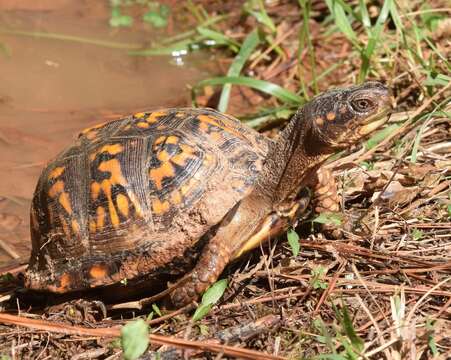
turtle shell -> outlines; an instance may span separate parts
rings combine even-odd
[[[117,283],[151,274],[157,277],[166,273],[180,275],[188,271],[208,234],[240,200],[251,191],[261,170],[270,141],[233,118],[210,109],[164,109],[151,112],[144,112],[84,130],[74,144],[57,156],[41,173],[32,201],[31,219],[32,252],[26,276],[26,287],[61,293]]]

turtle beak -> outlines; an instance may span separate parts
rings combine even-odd
[[[380,127],[388,121],[389,115],[394,106],[394,98],[390,94],[389,90],[385,88],[385,91],[378,91],[377,97],[379,105],[377,113],[376,113],[365,120],[364,124],[358,131],[360,136],[365,136],[371,133]]]

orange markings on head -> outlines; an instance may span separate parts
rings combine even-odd
[[[64,192],[62,192],[59,197],[59,202],[63,207],[68,214],[72,214],[72,210],[70,200],[68,193]]]
[[[154,214],[157,215],[161,215],[165,213],[169,210],[170,205],[168,201],[164,201],[162,202],[158,199],[154,199],[152,202],[152,209]]]
[[[128,216],[129,212],[129,204],[128,199],[125,195],[121,194],[118,194],[116,198],[116,203],[118,208],[122,215],[123,215],[126,217]]]
[[[321,126],[325,123],[324,122],[323,118],[319,117],[315,119],[315,123],[319,126]]]
[[[49,180],[57,178],[64,172],[65,168],[66,167],[55,167],[50,173],[48,177]]]
[[[97,223],[97,227],[100,231],[103,228],[105,219],[105,211],[103,207],[101,206],[100,206],[96,209]]]
[[[333,112],[328,112],[326,115],[327,120],[332,121],[336,118],[336,114]]]
[[[106,267],[102,265],[100,265],[96,264],[98,265],[94,265],[90,268],[89,273],[90,277],[97,280],[103,279],[108,275],[108,271]]]
[[[142,128],[149,128],[150,124],[149,126],[149,123],[145,122],[138,122],[136,125],[137,127]]]
[[[154,182],[157,189],[161,190],[162,188],[162,182],[165,177],[171,177],[175,176],[175,172],[174,168],[169,162],[165,162],[158,168],[150,169],[149,174],[150,179]]]
[[[74,218],[71,223],[73,232],[76,234],[79,234],[80,232],[80,226],[76,220]]]
[[[159,117],[165,116],[167,115],[167,111],[154,111],[156,112],[151,113],[147,119],[146,118],[147,122],[152,123],[150,124],[157,122]]]

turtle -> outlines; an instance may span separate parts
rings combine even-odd
[[[30,209],[31,255],[25,275],[25,287],[35,291],[61,294],[96,289],[120,289],[146,285],[151,292],[157,283],[186,279],[169,294],[174,305],[179,306],[192,302],[220,277],[226,265],[270,238],[283,233],[295,223],[306,207],[305,196],[300,193],[307,187],[324,187],[317,175],[325,161],[333,154],[358,142],[385,123],[391,100],[388,88],[380,82],[371,81],[358,85],[326,91],[299,108],[276,138],[271,139],[249,127],[233,117],[208,108],[172,108],[141,112],[83,130],[73,144],[46,165],[37,183]]]

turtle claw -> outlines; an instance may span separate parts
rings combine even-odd
[[[63,310],[65,319],[75,323],[90,322],[96,322],[106,318],[107,314],[107,309],[103,302],[96,300],[89,301],[87,300],[79,299],[65,304]]]
[[[170,294],[171,302],[176,308],[182,307],[196,300],[197,300],[198,295],[194,290],[192,287],[183,286],[181,287],[176,289]]]

